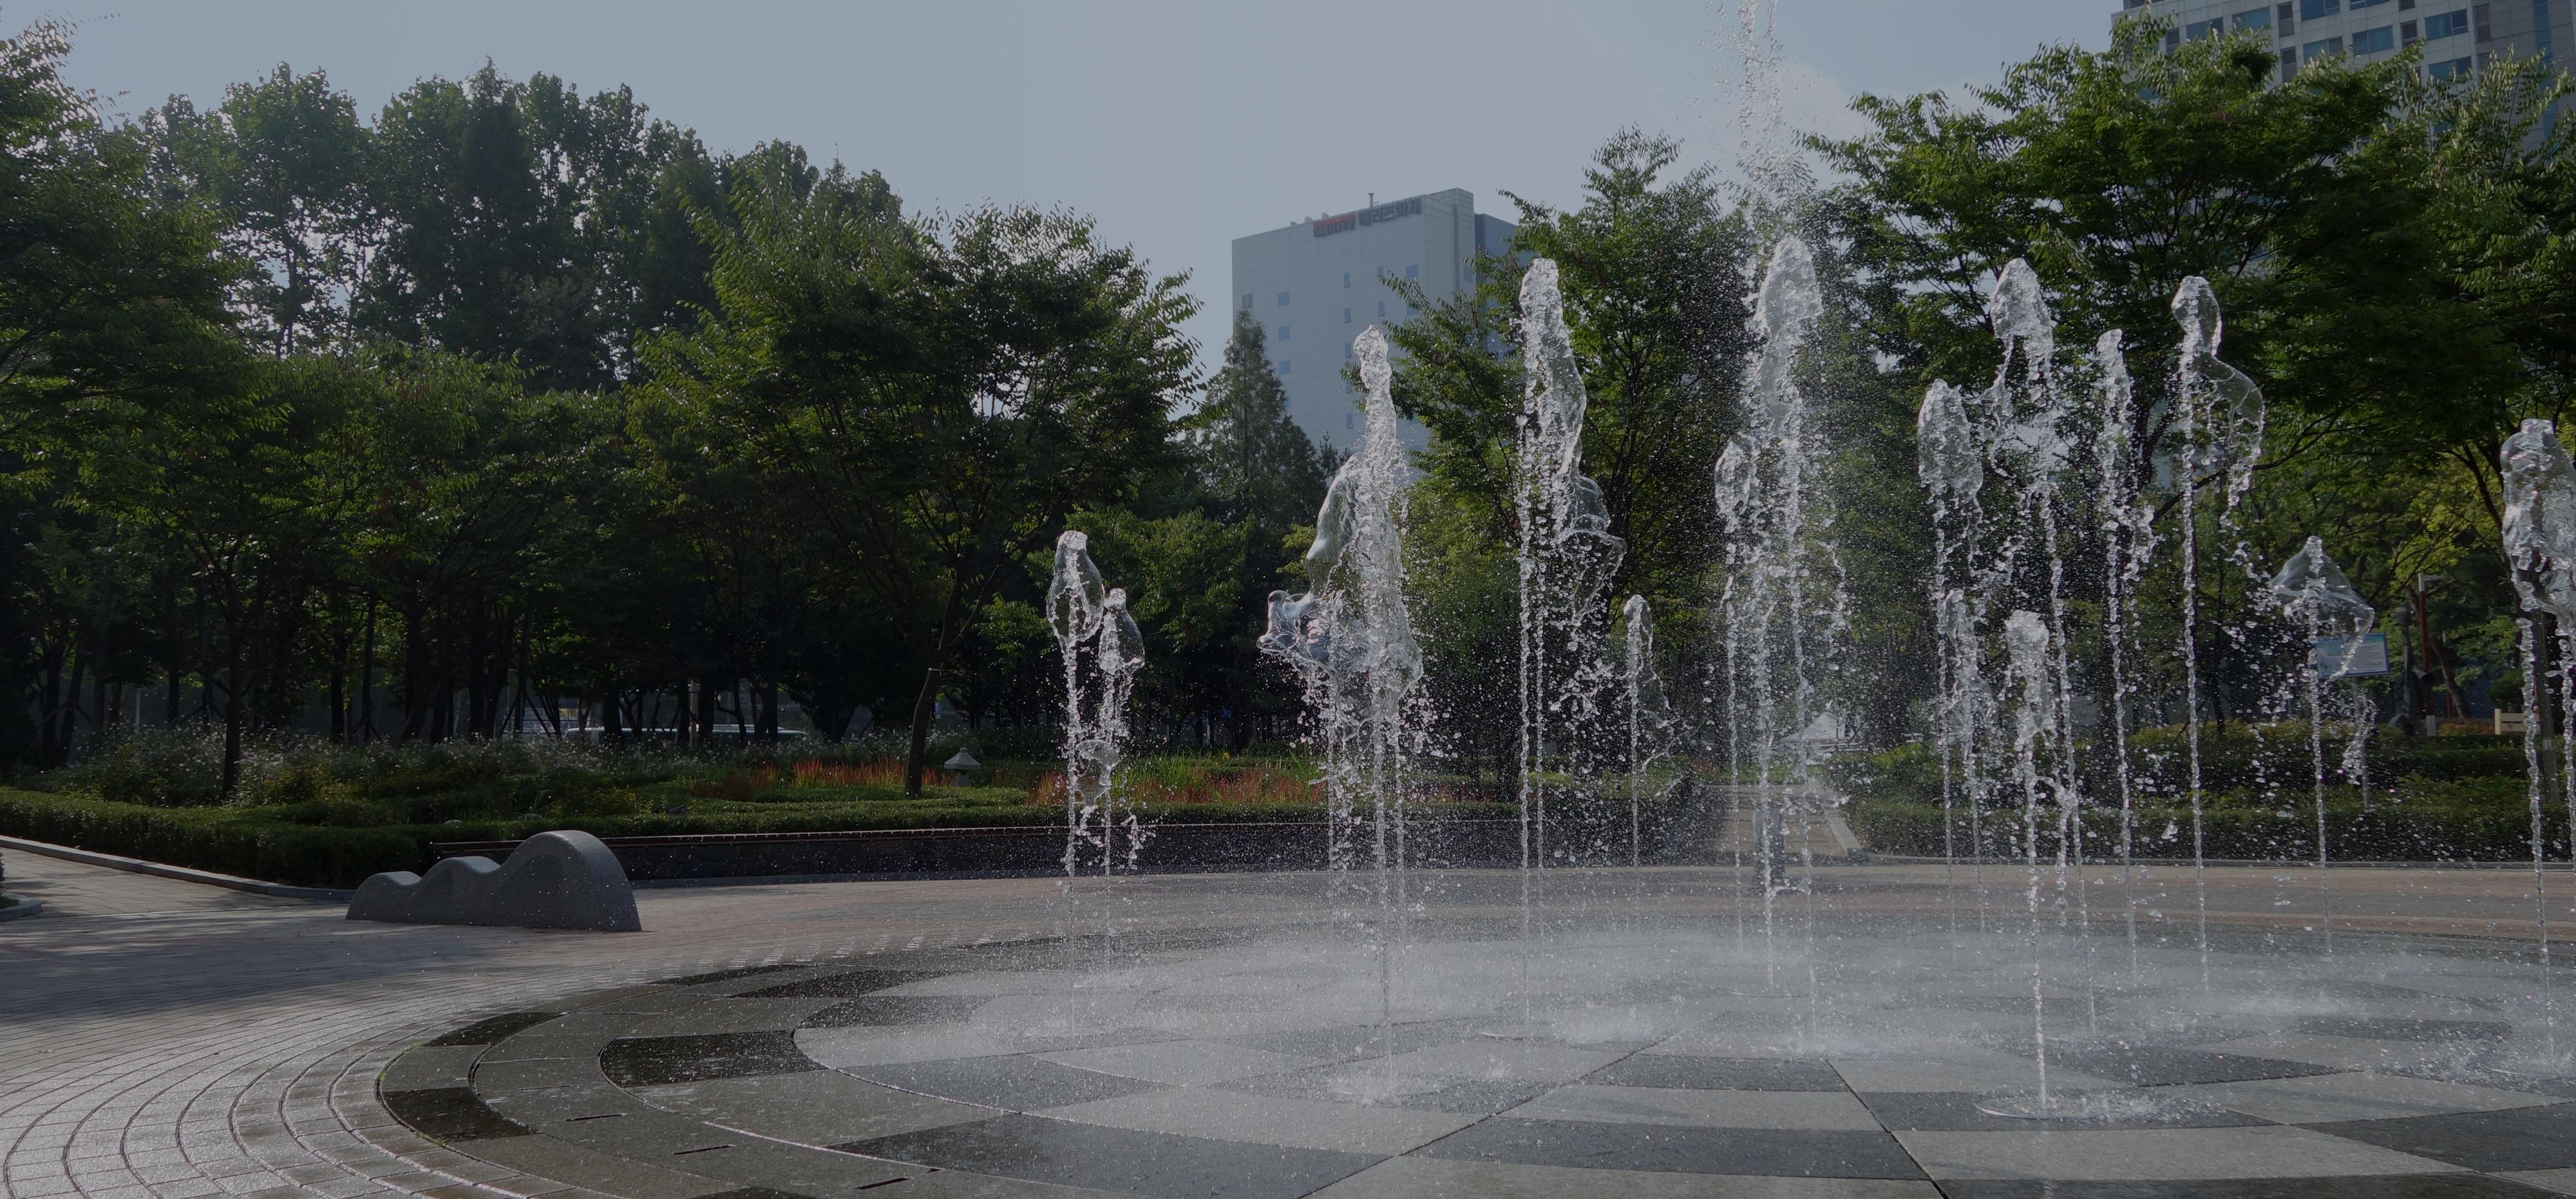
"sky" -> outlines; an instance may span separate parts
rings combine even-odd
[[[1686,162],[1734,163],[1745,90],[1739,0],[1484,0],[1474,5],[1355,0],[877,4],[824,0],[739,0],[723,6],[662,0],[443,0],[435,4],[367,0],[58,0],[54,7],[8,14],[22,23],[42,13],[76,22],[68,79],[128,116],[183,93],[211,106],[227,86],[287,62],[299,73],[319,67],[369,115],[417,78],[465,76],[489,59],[507,76],[554,73],[589,91],[628,84],[656,116],[693,129],[717,152],[779,138],[886,176],[911,209],[954,209],[988,201],[1066,208],[1096,216],[1103,237],[1134,246],[1159,272],[1187,272],[1204,311],[1187,326],[1209,359],[1222,352],[1232,238],[1381,200],[1463,186],[1485,213],[1512,218],[1505,190],[1548,205],[1576,205],[1589,153],[1626,124],[1681,139]],[[1854,132],[1849,96],[1905,94],[1997,79],[2001,66],[2051,42],[2105,45],[2116,0],[1774,0],[1780,60],[1774,89],[1784,124],[1829,133]]]

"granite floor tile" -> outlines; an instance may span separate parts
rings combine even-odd
[[[810,963],[783,963],[712,970],[661,980],[660,985],[668,987],[690,987],[730,982],[789,971],[811,969]]]
[[[679,1168],[733,1182],[816,1199],[849,1194],[877,1187],[919,1172],[916,1167],[819,1147],[795,1145],[755,1138],[738,1138],[724,1148],[673,1157]]]
[[[903,969],[868,968],[841,971],[795,982],[765,987],[739,993],[735,999],[797,999],[806,998],[851,999],[889,989],[940,977],[940,972]]]
[[[621,1038],[642,1038],[783,1030],[792,1030],[804,1022],[808,1016],[834,1002],[828,999],[811,998],[729,999],[716,1000],[685,1010],[637,1017],[621,1033]]]
[[[2555,1193],[2576,1195],[2576,1169],[2502,1172],[2497,1176],[2519,1183]]]
[[[1474,1041],[1449,1044],[1353,1063],[1355,1067],[1392,1072],[1397,1076],[1425,1076],[1473,1079],[1565,1082],[1592,1073],[1625,1055],[1619,1051],[1587,1050],[1524,1041],[1484,1038]]]
[[[488,1095],[494,1092],[550,1088],[593,1086],[607,1081],[597,1057],[583,1057],[481,1063],[471,1074],[471,1086],[479,1093]]]
[[[545,1011],[524,1011],[493,1016],[447,1033],[428,1042],[428,1046],[433,1048],[489,1045],[557,1018],[562,1013]]]
[[[1712,1128],[1880,1132],[1882,1127],[1860,1100],[1847,1092],[1800,1091],[1788,1092],[1664,1088],[1575,1084],[1558,1088],[1502,1114],[1508,1117],[1531,1121],[1570,1120]]]
[[[2343,1176],[2312,1178],[2265,1178],[2179,1182],[2086,1182],[2019,1180],[1945,1180],[1941,1186],[1948,1199],[2541,1199],[2527,1186],[2486,1175],[2459,1173],[2385,1176]]]
[[[912,1163],[956,1168],[980,1173],[1175,1199],[1222,1196],[1228,1199],[1295,1199],[1381,1160],[1364,1155],[1141,1132],[1020,1115],[845,1145],[850,1151]]]
[[[385,1091],[448,1088],[466,1086],[473,1064],[488,1048],[482,1045],[460,1045],[441,1047],[423,1047],[403,1054],[388,1065],[378,1079],[378,1086]]]
[[[1638,1054],[1616,1061],[1583,1078],[1583,1082],[1619,1086],[1727,1090],[1786,1091],[1845,1091],[1847,1086],[1829,1061],[1777,1058],[1725,1058],[1659,1054]]]
[[[1935,1179],[2051,1179],[2061,1181],[2179,1181],[2437,1173],[2458,1169],[2442,1162],[2294,1126],[2239,1128],[2098,1131],[1969,1132],[1899,1132],[1895,1136]]]
[[[915,1171],[904,1183],[868,1193],[868,1199],[893,1199],[897,1194],[903,1199],[1125,1199],[1125,1193],[956,1170]]]
[[[1498,1117],[1479,1123],[1418,1151],[1417,1156],[1600,1169],[1744,1175],[1751,1174],[1893,1179],[1922,1178],[1922,1173],[1895,1140],[1883,1132],[1721,1129],[1575,1121],[1534,1121]]]
[[[1418,1155],[1391,1159],[1315,1193],[1314,1199],[1940,1199],[1938,1188],[1926,1181],[1831,1178],[1734,1176],[1569,1167],[1431,1158]]]
[[[423,1135],[442,1142],[490,1139],[524,1135],[528,1130],[492,1109],[465,1087],[401,1092],[385,1096],[386,1107],[400,1120]]]
[[[999,1056],[852,1068],[849,1072],[872,1082],[950,1100],[1015,1111],[1030,1111],[1117,1097],[1157,1089],[1157,1084],[1109,1075],[1024,1056]]]
[[[1265,1074],[1277,1074],[1322,1064],[1316,1059],[1208,1041],[1183,1040],[1086,1049],[1036,1055],[1037,1059],[1071,1067],[1175,1086],[1199,1085]]]
[[[612,1033],[557,1034],[522,1033],[494,1044],[477,1060],[478,1065],[510,1061],[596,1058],[614,1038]]]
[[[2389,1074],[2345,1072],[2292,1079],[2264,1080],[2173,1089],[2282,1124],[2303,1124],[2405,1118],[2547,1105],[2557,1101],[2550,1096]]]
[[[1852,1091],[1863,1093],[1942,1092],[1980,1092],[2035,1088],[2037,1077],[2034,1061],[1999,1053],[1979,1053],[1969,1049],[1954,1056],[1891,1058],[1835,1058],[1832,1063]],[[2115,1088],[2129,1085],[2125,1079],[2108,1078],[2070,1068],[2052,1058],[2050,1073],[2052,1084],[2073,1089]]]
[[[2525,1171],[2576,1168],[2576,1103],[2556,1103],[2544,1106],[2437,1116],[2312,1125],[2317,1131],[2483,1171]]]
[[[2089,1130],[2205,1128],[2266,1126],[2270,1121],[2220,1106],[2212,1099],[2182,1095],[2155,1116],[2093,1120],[2044,1122],[1987,1113],[1979,1105],[1990,1100],[1990,1092],[1879,1092],[1859,1096],[1879,1123],[1890,1131],[1961,1131],[2028,1132],[2052,1129]],[[2160,1089],[2181,1092],[2187,1088]]]
[[[1364,1061],[1305,1069],[1284,1074],[1256,1076],[1215,1084],[1216,1089],[1370,1106],[1485,1115],[1525,1103],[1558,1085],[1550,1081],[1465,1079],[1398,1074]]]
[[[1278,1030],[1221,1038],[1235,1045],[1333,1062],[1387,1056],[1477,1039],[1476,1021],[1459,1019],[1402,1022],[1385,1026],[1360,1025]]]
[[[2191,1049],[2143,1045],[2100,1047],[2050,1047],[2048,1058],[2052,1071],[2060,1067],[2140,1086],[2220,1083],[2298,1077],[2333,1072],[2326,1067],[2311,1063],[2203,1048]]]
[[[833,1071],[806,1072],[704,1081],[638,1089],[633,1095],[664,1111],[809,1145],[829,1145],[993,1117],[994,1109],[967,1105],[884,1087]]]
[[[1340,1151],[1381,1156],[1406,1152],[1472,1124],[1478,1116],[1382,1106],[1368,1106],[1201,1088],[1174,1088],[1050,1109],[1037,1113],[1052,1118],[1142,1131]]]
[[[982,1003],[981,999],[962,997],[870,995],[841,1001],[815,1011],[805,1017],[799,1026],[805,1028],[895,1027],[947,1023],[961,1023],[969,1019]]]
[[[785,1030],[635,1038],[613,1041],[601,1054],[599,1063],[609,1078],[620,1086],[649,1086],[714,1078],[781,1073],[819,1069],[819,1065],[797,1048],[794,1034]]]

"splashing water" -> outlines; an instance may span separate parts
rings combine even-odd
[[[1515,515],[1518,521],[1520,741],[1519,782],[1524,946],[1530,941],[1533,904],[1543,900],[1544,873],[1555,860],[1573,861],[1580,847],[1553,841],[1550,806],[1588,805],[1599,798],[1588,781],[1602,774],[1598,743],[1609,672],[1603,592],[1625,555],[1625,541],[1611,533],[1606,497],[1598,483],[1582,473],[1582,440],[1588,400],[1564,317],[1564,298],[1556,262],[1537,258],[1524,276],[1521,295],[1526,384],[1515,476]]]
[[[2200,492],[2210,479],[2223,481],[2216,521],[2221,548],[2252,575],[2251,551],[2242,534],[2240,508],[2249,493],[2264,434],[2265,406],[2262,392],[2246,374],[2217,358],[2224,332],[2222,312],[2206,279],[2191,275],[2181,283],[2170,306],[2183,333],[2174,391],[2179,457],[2182,622],[2179,636],[2184,662],[2186,740],[2193,851],[2197,942],[2205,965],[2208,957],[2202,679],[2199,646],[2201,533],[2199,518]]]
[[[2524,734],[2538,950],[2548,1057],[2557,1058],[2546,879],[2545,787],[2537,703],[2544,679],[2536,614],[2546,614],[2557,628],[2561,679],[2562,778],[2572,837],[2576,837],[2576,736],[2576,671],[2568,668],[2576,651],[2576,471],[2550,420],[2527,419],[2501,447],[2506,505],[2501,524],[2502,538],[2524,614],[2518,621],[2526,691]]]
[[[2327,874],[2329,855],[2323,736],[2327,716],[2324,687],[2328,681],[2349,677],[2363,643],[2362,638],[2376,622],[2376,613],[2354,589],[2342,571],[2326,553],[2321,539],[2311,535],[2268,584],[2267,597],[2301,628],[2316,657],[2300,671],[2308,716],[2315,826],[2315,855],[2321,912],[2320,927],[2327,952],[2331,953],[2332,933],[2331,893]],[[2347,770],[2359,765],[2359,738],[2342,753]],[[2338,647],[2330,660],[2324,647],[2330,637]]]
[[[1720,608],[1727,646],[1725,704],[1737,778],[1750,764],[1766,958],[1774,950],[1778,896],[1795,889],[1809,918],[1801,927],[1812,938],[1814,862],[1808,827],[1840,802],[1819,775],[1823,744],[1839,732],[1840,717],[1821,706],[1821,683],[1849,630],[1844,581],[1823,474],[1827,446],[1798,378],[1802,352],[1814,335],[1823,304],[1814,262],[1804,241],[1788,236],[1777,243],[1755,300],[1751,328],[1763,343],[1746,374],[1744,426],[1722,453],[1715,469],[1716,498],[1725,536],[1725,588]],[[1785,875],[1790,820],[1797,819],[1801,877],[1792,884]],[[1820,1001],[1808,952],[1809,1029]]]
[[[1074,881],[1086,872],[1085,854],[1096,855],[1097,872],[1105,878],[1122,865],[1134,870],[1150,834],[1134,811],[1121,812],[1114,787],[1129,731],[1127,710],[1135,679],[1145,663],[1141,633],[1128,611],[1124,590],[1107,588],[1089,554],[1087,534],[1069,529],[1058,537],[1047,600],[1047,614],[1063,664],[1065,692],[1063,753],[1066,784],[1066,841],[1062,859],[1065,875],[1061,893],[1073,912],[1068,918],[1066,945],[1073,945],[1070,921],[1080,913]],[[1105,900],[1101,909],[1104,953],[1108,943],[1110,912]]]

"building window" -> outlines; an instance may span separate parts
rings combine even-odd
[[[2184,40],[2195,41],[2219,35],[2223,30],[2223,22],[2219,18],[2185,24],[2183,31]]]
[[[2396,48],[2395,31],[2391,25],[2358,31],[2351,35],[2351,52],[2355,54],[2370,54],[2390,51]]]
[[[1355,359],[1355,346],[1346,344],[1345,351],[1346,360]]]
[[[2417,7],[2417,0],[2398,0],[2398,6],[2401,11],[2414,11]]]
[[[1284,375],[1290,372],[1291,362],[1284,359],[1277,363],[1277,370],[1279,374]]]
[[[2423,23],[2424,36],[2428,41],[2466,34],[2470,28],[2469,15],[2466,9],[2450,13],[2438,14],[2426,18]]]
[[[2301,19],[2313,21],[2336,14],[2341,10],[2340,0],[2299,0]]]
[[[2273,24],[2273,11],[2268,8],[2259,8],[2234,14],[2230,19],[2232,28],[2237,30],[2256,29],[2270,29]]]
[[[1242,297],[1241,306],[1243,311],[1250,311],[1254,305],[1254,295],[1251,293],[1245,293]]]
[[[2343,53],[2342,38],[2330,38],[2309,43],[2303,49],[2303,61],[2313,63],[2324,57],[2339,56]]]
[[[2476,39],[2481,42],[2491,40],[2493,36],[2490,14],[2490,4],[2477,4],[2472,7],[2473,21]]]
[[[1405,277],[1408,279],[1419,279],[1419,264],[1409,264],[1405,269]]]
[[[2180,30],[2167,30],[2164,39],[2164,47],[2168,52],[2180,46],[2182,36]]]
[[[2466,81],[2472,73],[2472,59],[2465,57],[2451,60],[2429,63],[2426,69],[2431,78],[2442,81]]]
[[[2554,62],[2554,37],[2549,0],[2533,0],[2533,11],[2535,23],[2534,47],[2537,55],[2544,65]],[[2555,118],[2554,111],[2547,119],[2554,123]]]
[[[2390,0],[2346,0],[2348,11],[2357,12],[2366,8],[2388,3]]]
[[[2281,81],[2286,83],[2295,77],[2298,70],[2298,51],[2294,49],[2284,49],[2279,52],[2280,65],[2279,72]]]
[[[2418,22],[2410,20],[2401,22],[2399,26],[2399,40],[2401,45],[2413,46],[2420,38]]]
[[[1282,341],[1288,340],[1291,335],[1292,327],[1284,324],[1279,327],[1278,339]]]
[[[2286,38],[2295,31],[2296,21],[2293,11],[2293,4],[2288,0],[2284,0],[2275,7],[2275,19],[2278,36]]]
[[[1277,296],[1277,305],[1283,307],[1290,305],[1290,297],[1291,293],[1287,291],[1280,291]]]
[[[1382,318],[1386,313],[1386,302],[1382,299],[1377,302],[1377,315]]]
[[[1344,312],[1344,320],[1346,324],[1353,322],[1353,310],[1349,307],[1345,307]]]

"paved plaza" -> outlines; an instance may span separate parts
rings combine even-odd
[[[0,925],[0,1192],[9,1196],[622,1195],[645,1199],[845,1195],[1807,1196],[2576,1195],[2576,1085],[2490,1067],[2492,1047],[2555,1035],[2576,989],[2541,1005],[2528,871],[2361,868],[2335,872],[2331,1008],[2249,1005],[2193,1015],[2189,1038],[2147,1046],[2084,1038],[2118,1003],[2188,1006],[2190,987],[2125,986],[2127,892],[2139,896],[2142,955],[2188,966],[2199,913],[2187,868],[2160,867],[2132,885],[2098,870],[2083,889],[2093,924],[2081,964],[2102,986],[2046,979],[2058,1087],[2156,1101],[2056,1129],[1982,1110],[2029,1075],[2010,1030],[2026,1026],[2031,974],[1937,952],[1985,927],[1997,945],[2027,922],[2021,871],[1887,863],[1820,870],[1814,917],[1823,928],[1884,929],[1885,987],[1821,992],[1753,952],[1764,912],[1725,869],[1552,877],[1534,909],[1542,989],[1613,997],[1596,1028],[1560,1009],[1546,1032],[1499,1015],[1479,989],[1393,997],[1384,1021],[1313,1018],[1367,1000],[1376,906],[1309,875],[1147,876],[1063,898],[1054,879],[999,879],[680,888],[639,892],[646,932],[599,934],[347,923],[337,905],[275,899],[11,853],[10,886],[47,903],[42,916]],[[2260,984],[2272,947],[2321,937],[2313,871],[2214,867],[2207,901],[2220,986]],[[1504,873],[1419,878],[1402,914],[1422,941],[1456,947],[1449,977],[1511,976],[1518,880]],[[1703,993],[1662,995],[1666,969],[1735,972]],[[2576,939],[2560,872],[2552,939]],[[1892,1030],[1914,1039],[1894,1054],[1848,1042]],[[1809,918],[1793,896],[1771,915],[1783,930]]]

